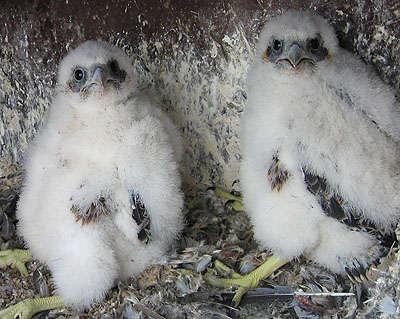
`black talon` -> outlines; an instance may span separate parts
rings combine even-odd
[[[240,192],[235,190],[231,190],[233,191],[230,191],[230,194],[234,196],[239,197],[241,196]]]
[[[363,278],[363,268],[358,268],[353,261],[353,264],[354,268],[352,268],[352,273],[354,280],[355,278],[356,283],[362,283],[363,281],[362,276]]]
[[[351,282],[355,284],[360,284],[364,282],[369,280],[366,274],[367,270],[364,264],[361,263],[358,259],[354,258],[349,266],[349,264],[347,264],[344,268],[346,273]]]
[[[216,186],[210,186],[206,189],[207,193],[209,191],[215,191],[216,190]]]
[[[354,266],[353,269],[354,269],[360,274],[363,270],[364,267],[363,266],[358,260],[359,259],[355,258],[352,261],[352,265]]]
[[[348,277],[352,283],[356,283],[357,282],[352,273],[351,268],[350,268],[346,266],[345,265],[344,269]]]
[[[364,263],[362,263],[357,259],[355,259],[359,266],[358,268],[359,276],[362,282],[369,281],[369,277],[368,279],[367,274],[369,267],[369,266]]]
[[[225,208],[229,208],[230,206],[231,205],[236,201],[231,199],[229,200],[227,200],[224,205]]]
[[[356,284],[360,283],[359,273],[357,269],[351,266],[347,266],[346,265],[345,270],[351,282],[354,282],[352,283]]]
[[[366,270],[365,273],[361,274],[360,275],[360,279],[363,281],[361,282],[365,282],[370,281],[370,280],[367,275],[367,274]]]

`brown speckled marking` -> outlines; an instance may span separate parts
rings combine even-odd
[[[282,188],[283,186],[290,176],[290,173],[282,167],[282,165],[278,157],[277,156],[273,156],[272,164],[271,165],[269,169],[267,175],[269,183],[270,181],[271,186],[271,190],[279,192]]]
[[[265,62],[269,62],[269,54],[268,50],[269,52],[268,47],[264,52],[262,56],[263,61]]]
[[[76,222],[80,222],[82,226],[89,224],[98,220],[101,216],[106,215],[109,213],[109,212],[105,204],[105,200],[102,196],[97,201],[92,203],[89,208],[86,212],[83,212],[78,206],[74,205],[71,207],[71,211],[75,216],[75,218]]]

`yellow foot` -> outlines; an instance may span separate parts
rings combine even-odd
[[[27,267],[26,269],[25,263],[33,259],[31,254],[30,254],[28,250],[18,249],[13,249],[11,250],[6,250],[0,251],[0,268],[4,268],[8,266],[12,266],[18,269],[23,276],[27,276],[28,274]]]
[[[235,272],[221,262],[217,260],[214,264],[217,271],[223,274],[230,276],[230,278],[218,278],[212,275],[206,275],[206,280],[210,285],[218,287],[223,288],[237,287],[238,288],[232,301],[235,306],[239,305],[242,298],[246,292],[250,289],[258,287],[260,281],[270,276],[273,272],[281,267],[286,264],[288,260],[272,255],[266,261],[250,273],[246,275],[241,275]]]
[[[30,298],[20,302],[5,309],[0,311],[0,319],[14,319],[16,318],[21,319],[31,319],[33,315],[37,313],[42,311],[49,310],[57,308],[61,308],[65,306],[60,297],[58,296],[50,296],[52,297],[36,298]]]
[[[209,189],[213,190],[218,197],[228,200],[227,201],[225,205],[229,205],[230,207],[236,211],[244,211],[243,202],[241,197],[218,187],[210,187]]]

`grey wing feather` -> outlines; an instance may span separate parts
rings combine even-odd
[[[150,225],[151,223],[150,216],[140,195],[135,192],[131,192],[131,199],[132,217],[138,226],[138,231],[137,235],[139,240],[146,243],[150,243],[151,237]]]
[[[325,74],[328,87],[333,88],[334,93],[338,95],[349,107],[360,111],[382,131],[398,142],[400,139],[400,106],[395,94],[395,90],[381,80],[371,66],[367,65],[360,60],[344,50],[340,50],[340,54],[335,57],[333,66]]]

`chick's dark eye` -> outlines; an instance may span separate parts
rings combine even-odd
[[[309,45],[311,49],[311,50],[315,51],[319,49],[320,45],[320,43],[319,39],[315,38],[314,38],[309,41]]]
[[[109,65],[111,72],[115,74],[118,73],[119,69],[119,66],[117,61],[115,60],[111,60],[109,63]]]
[[[279,51],[282,47],[282,41],[278,40],[274,40],[273,43],[273,48],[275,51]]]
[[[84,80],[85,76],[85,71],[83,69],[79,68],[77,68],[76,70],[75,68],[74,75],[74,79],[79,82],[83,80]]]

